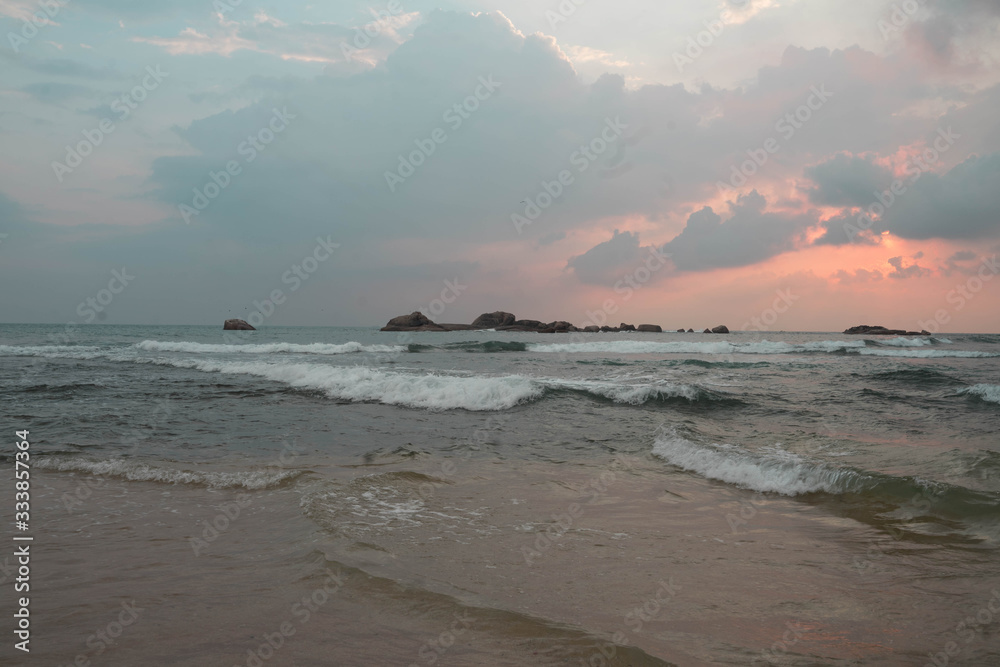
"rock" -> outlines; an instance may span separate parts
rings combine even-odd
[[[600,331],[605,333],[610,332],[616,332],[619,330],[606,325],[600,328]]]
[[[687,333],[693,333],[694,331],[693,329],[689,328],[688,330],[687,328]]]
[[[618,328],[619,331],[636,331],[635,325],[623,323],[621,323]]]
[[[223,330],[248,330],[252,331],[257,329],[242,319],[229,319],[225,320]]]
[[[592,325],[584,327],[583,331],[591,333],[600,332],[600,327],[599,327],[595,325]]]
[[[729,329],[724,325],[720,325],[712,328],[712,333],[721,334],[726,334],[730,333]]]
[[[918,332],[895,329],[888,329],[882,326],[860,325],[848,329],[843,332],[844,334],[859,335],[905,335],[909,336],[932,335],[924,330]]]
[[[418,311],[415,311],[408,315],[399,316],[392,319],[380,331],[445,331],[445,328],[435,323]]]
[[[486,329],[514,325],[516,319],[513,314],[502,311],[498,311],[491,313],[485,313],[476,318],[472,323],[472,327]]]
[[[642,332],[653,332],[658,333],[662,332],[662,327],[658,325],[646,324],[640,324],[636,329],[637,331]]]
[[[706,334],[710,334],[714,332],[710,329],[706,328],[702,333]]]
[[[685,331],[682,327],[681,329],[677,329],[677,332],[680,333],[684,333]]]
[[[526,329],[538,329],[543,327],[543,322],[536,320],[516,320],[513,324],[513,326],[522,327]]]
[[[552,329],[556,331],[568,331],[576,328],[571,323],[564,321],[556,321],[543,325],[548,329]]]

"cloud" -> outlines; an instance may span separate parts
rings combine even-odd
[[[814,183],[815,187],[806,189],[810,200],[816,205],[854,207],[866,207],[874,200],[875,194],[887,188],[893,179],[891,172],[882,166],[875,164],[871,156],[859,157],[844,153],[840,153],[835,156],[816,165],[805,168],[804,175]]]
[[[967,239],[994,238],[1000,235],[1000,152],[981,157],[971,157],[944,174],[926,173],[886,211],[882,227],[903,238],[914,239],[942,238],[947,239]]]
[[[900,255],[887,260],[890,265],[894,267],[894,270],[888,273],[888,277],[896,279],[920,278],[926,276],[931,275],[931,271],[925,268],[921,267],[916,263],[903,267],[903,259]]]
[[[825,232],[813,241],[813,245],[832,245],[837,246],[849,244],[870,245],[880,245],[881,237],[861,227],[861,222],[867,225],[867,219],[859,222],[857,213],[844,211],[839,214],[833,216],[822,222],[821,227]]]
[[[635,269],[640,260],[639,234],[626,231],[622,233],[615,229],[612,238],[595,246],[583,254],[570,258],[567,265],[581,282],[588,284],[609,285],[620,279],[624,274]]]
[[[730,202],[730,216],[725,221],[709,207],[705,207],[689,216],[684,230],[662,248],[671,254],[678,269],[685,271],[699,271],[717,268],[747,266],[795,248],[796,241],[808,227],[817,223],[815,214],[790,214],[766,211],[766,199],[755,190],[739,197],[735,203]]]

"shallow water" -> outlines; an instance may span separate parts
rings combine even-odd
[[[1000,557],[1000,335],[867,339],[837,334],[541,334],[474,332],[400,334],[345,328],[275,328],[245,333],[198,327],[1,325],[0,373],[7,428],[32,431],[34,664],[70,664],[77,654],[101,664],[253,664],[272,648],[266,664],[622,664],[927,664],[939,652],[954,665],[1000,662]],[[133,599],[142,610],[111,644],[92,639]],[[5,477],[13,484],[13,462],[7,456]]]

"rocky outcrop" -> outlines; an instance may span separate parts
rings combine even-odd
[[[381,329],[381,331],[446,331],[447,329],[435,323],[417,310],[410,314],[396,317],[390,320],[386,326]]]
[[[710,334],[713,333],[711,329],[706,328],[702,333],[706,334]]]
[[[687,333],[693,333],[694,331],[693,329],[689,328],[688,330],[687,328]]]
[[[859,335],[888,335],[927,336],[931,335],[929,331],[923,330],[917,332],[895,329],[888,329],[882,326],[860,325],[848,329],[843,332],[844,334]]]
[[[712,333],[719,334],[729,334],[730,332],[728,328],[724,325],[720,325],[712,328]]]
[[[416,312],[391,319],[380,331],[449,331],[494,329],[498,331],[511,331],[545,333],[590,332],[663,332],[659,325],[646,324],[637,326],[630,324],[622,323],[617,327],[590,325],[581,329],[566,321],[554,321],[546,323],[539,320],[517,319],[511,313],[500,311],[485,313],[476,318],[472,324],[457,324],[435,323],[421,313]]]
[[[471,325],[475,328],[486,329],[510,326],[515,324],[516,319],[513,314],[502,311],[497,311],[492,313],[485,313],[476,318]]]
[[[244,320],[240,319],[227,319],[224,323],[223,330],[247,330],[252,331],[257,329]]]

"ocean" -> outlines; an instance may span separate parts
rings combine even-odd
[[[3,518],[14,536],[15,431],[30,443],[30,525],[30,655],[14,649],[16,558],[10,548],[0,561],[6,641],[0,663],[32,665],[621,665],[997,665],[1000,653],[1000,335],[866,338],[833,333],[741,332],[725,335],[667,333],[543,334],[499,332],[384,333],[372,328],[269,327],[255,332],[227,332],[208,326],[0,325],[0,381],[5,429]]]

